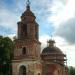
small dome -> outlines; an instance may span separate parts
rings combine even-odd
[[[53,46],[51,47],[47,47],[43,49],[42,54],[49,54],[53,53],[62,54],[62,51],[57,47]]]
[[[42,61],[43,60],[47,60],[48,62],[48,60],[52,62],[59,63],[57,64],[62,64],[63,65],[65,60],[67,59],[64,59],[65,55],[63,53],[59,48],[54,45],[55,41],[53,40],[49,40],[48,43],[48,47],[44,48],[41,54]]]
[[[49,46],[43,49],[42,54],[63,54],[63,53],[58,47],[54,46],[55,41],[54,40],[50,40],[48,41],[49,45]]]

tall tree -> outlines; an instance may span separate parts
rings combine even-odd
[[[14,47],[12,40],[8,37],[4,37],[0,36],[0,75],[10,75],[11,71],[11,62],[13,55],[13,51],[12,53],[13,49],[13,45]]]
[[[69,71],[70,75],[75,75],[75,67],[70,66],[69,69]]]

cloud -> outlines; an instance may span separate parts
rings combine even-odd
[[[11,27],[15,26],[16,20],[17,20],[17,16],[12,12],[6,9],[1,9],[0,14],[0,25],[2,25],[6,27]]]
[[[54,38],[56,42],[56,46],[60,48],[63,52],[64,53],[68,54],[67,55],[68,63],[69,66],[74,66],[75,62],[74,60],[75,60],[74,54],[75,52],[74,50],[75,46],[73,41],[71,40],[74,39],[74,27],[75,28],[73,24],[71,28],[71,24],[74,22],[70,22],[70,20],[74,17],[75,13],[74,15],[75,9],[74,11],[75,7],[74,9],[75,5],[75,3],[74,5],[75,1],[73,0],[51,0],[54,2],[51,4],[51,8],[50,6],[46,8],[48,9],[46,11],[52,12],[50,13],[52,14],[49,13],[48,17],[47,15],[47,20],[45,20],[51,23],[54,23],[52,24],[55,29]],[[44,35],[40,36],[40,40],[42,43],[42,47],[41,45],[42,49],[47,46],[47,40],[50,39],[49,35]],[[69,22],[71,23],[69,25],[68,21]],[[61,35],[59,35],[60,32]],[[72,32],[73,34],[73,35],[71,34]],[[69,38],[67,37],[70,36]],[[67,27],[67,31],[66,29]],[[63,33],[63,37],[62,35]]]
[[[41,35],[39,39],[39,40],[41,43],[41,50],[43,50],[43,48],[47,47],[47,42],[50,38],[49,35],[45,34],[43,35]]]
[[[64,3],[63,5],[62,0],[53,0],[53,2],[51,8],[49,10],[51,11],[52,15],[50,16],[48,16],[48,21],[53,23],[54,27],[60,26],[59,25],[63,19],[62,15],[64,14],[62,13],[64,9]],[[61,17],[62,17],[62,18],[61,19]]]
[[[17,32],[17,22],[19,20],[19,17],[18,17],[18,11],[17,12],[15,12],[16,8],[14,9],[15,6],[14,6],[14,4],[11,4],[11,3],[9,4],[9,2],[7,2],[8,0],[6,0],[5,2],[3,0],[2,1],[0,1],[0,35],[2,35],[5,36],[6,35],[8,36],[9,34],[12,34]],[[5,2],[7,2],[6,4]],[[13,5],[13,8],[12,5]],[[11,2],[11,1],[10,2]],[[10,9],[11,8],[11,9]]]
[[[57,35],[64,38],[65,39],[66,39],[69,44],[75,44],[75,34],[74,36],[75,32],[75,17],[73,18],[72,18],[67,21],[63,23],[60,24],[62,25],[58,27],[55,32],[55,35]]]
[[[74,9],[75,5],[74,2],[75,4],[75,0],[66,0],[68,1],[65,0],[66,1],[66,5],[65,3],[64,5],[65,2],[63,2],[64,0],[53,0],[53,4],[51,8],[51,11],[53,15],[48,17],[48,21],[53,23],[54,27],[56,28],[60,26],[61,24],[60,23],[64,22],[75,16],[75,7]]]
[[[58,1],[65,5],[67,4],[68,0],[56,0]]]
[[[14,38],[18,38],[16,36],[16,34],[9,34],[8,37],[12,39],[10,40],[14,40]]]
[[[0,35],[6,36],[7,35],[15,33],[9,28],[4,26],[0,26]]]
[[[74,9],[75,5],[74,2],[75,4],[75,0],[53,0],[53,4],[51,10],[51,12],[54,14],[48,17],[48,21],[54,23],[52,24],[55,30],[53,31],[55,32],[54,35],[58,36],[66,40],[66,42],[68,42],[70,44],[75,44],[75,39],[74,41],[75,35],[74,37],[74,32],[75,24],[74,26],[75,22],[74,23],[75,19],[75,7]]]
[[[12,30],[14,32],[16,32],[17,27],[17,23],[20,19],[21,14],[25,11],[26,7],[26,1],[22,0],[21,1],[19,0],[10,0],[12,1],[7,0],[3,1],[5,0],[1,0],[0,3],[0,26],[11,28],[9,29]],[[31,9],[35,14],[36,16],[37,14],[37,20],[39,24],[39,26],[40,24],[42,29],[43,27],[47,29],[48,27],[48,22],[44,21],[45,19],[45,17],[46,19],[48,15],[49,17],[50,12],[49,14],[48,7],[52,6],[51,5],[51,0],[45,1],[47,0],[40,1],[38,2],[38,0],[34,0],[36,1],[31,1]],[[36,4],[38,3],[38,5]],[[43,25],[42,23],[43,21]],[[39,11],[40,10],[42,11]],[[47,25],[44,25],[45,24]]]

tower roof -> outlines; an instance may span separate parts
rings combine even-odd
[[[30,2],[31,1],[27,0],[26,5],[26,9],[24,13],[23,13],[21,17],[29,16],[33,16],[32,17],[36,18],[34,14],[30,9]]]

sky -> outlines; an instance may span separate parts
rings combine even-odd
[[[75,53],[75,31],[74,33],[75,29],[75,0],[30,0],[30,4],[32,12],[35,14],[37,23],[39,24],[39,39],[42,44],[41,47],[42,49],[47,46],[47,40],[51,39],[51,35],[52,37],[56,42],[56,46],[60,48],[63,52],[64,53],[67,55],[67,65],[70,66],[74,66],[75,68],[75,55],[74,57]],[[17,36],[17,22],[20,21],[20,17],[25,10],[26,8],[26,0],[0,0],[0,35],[6,36],[10,36],[8,37],[13,38],[15,36]]]

